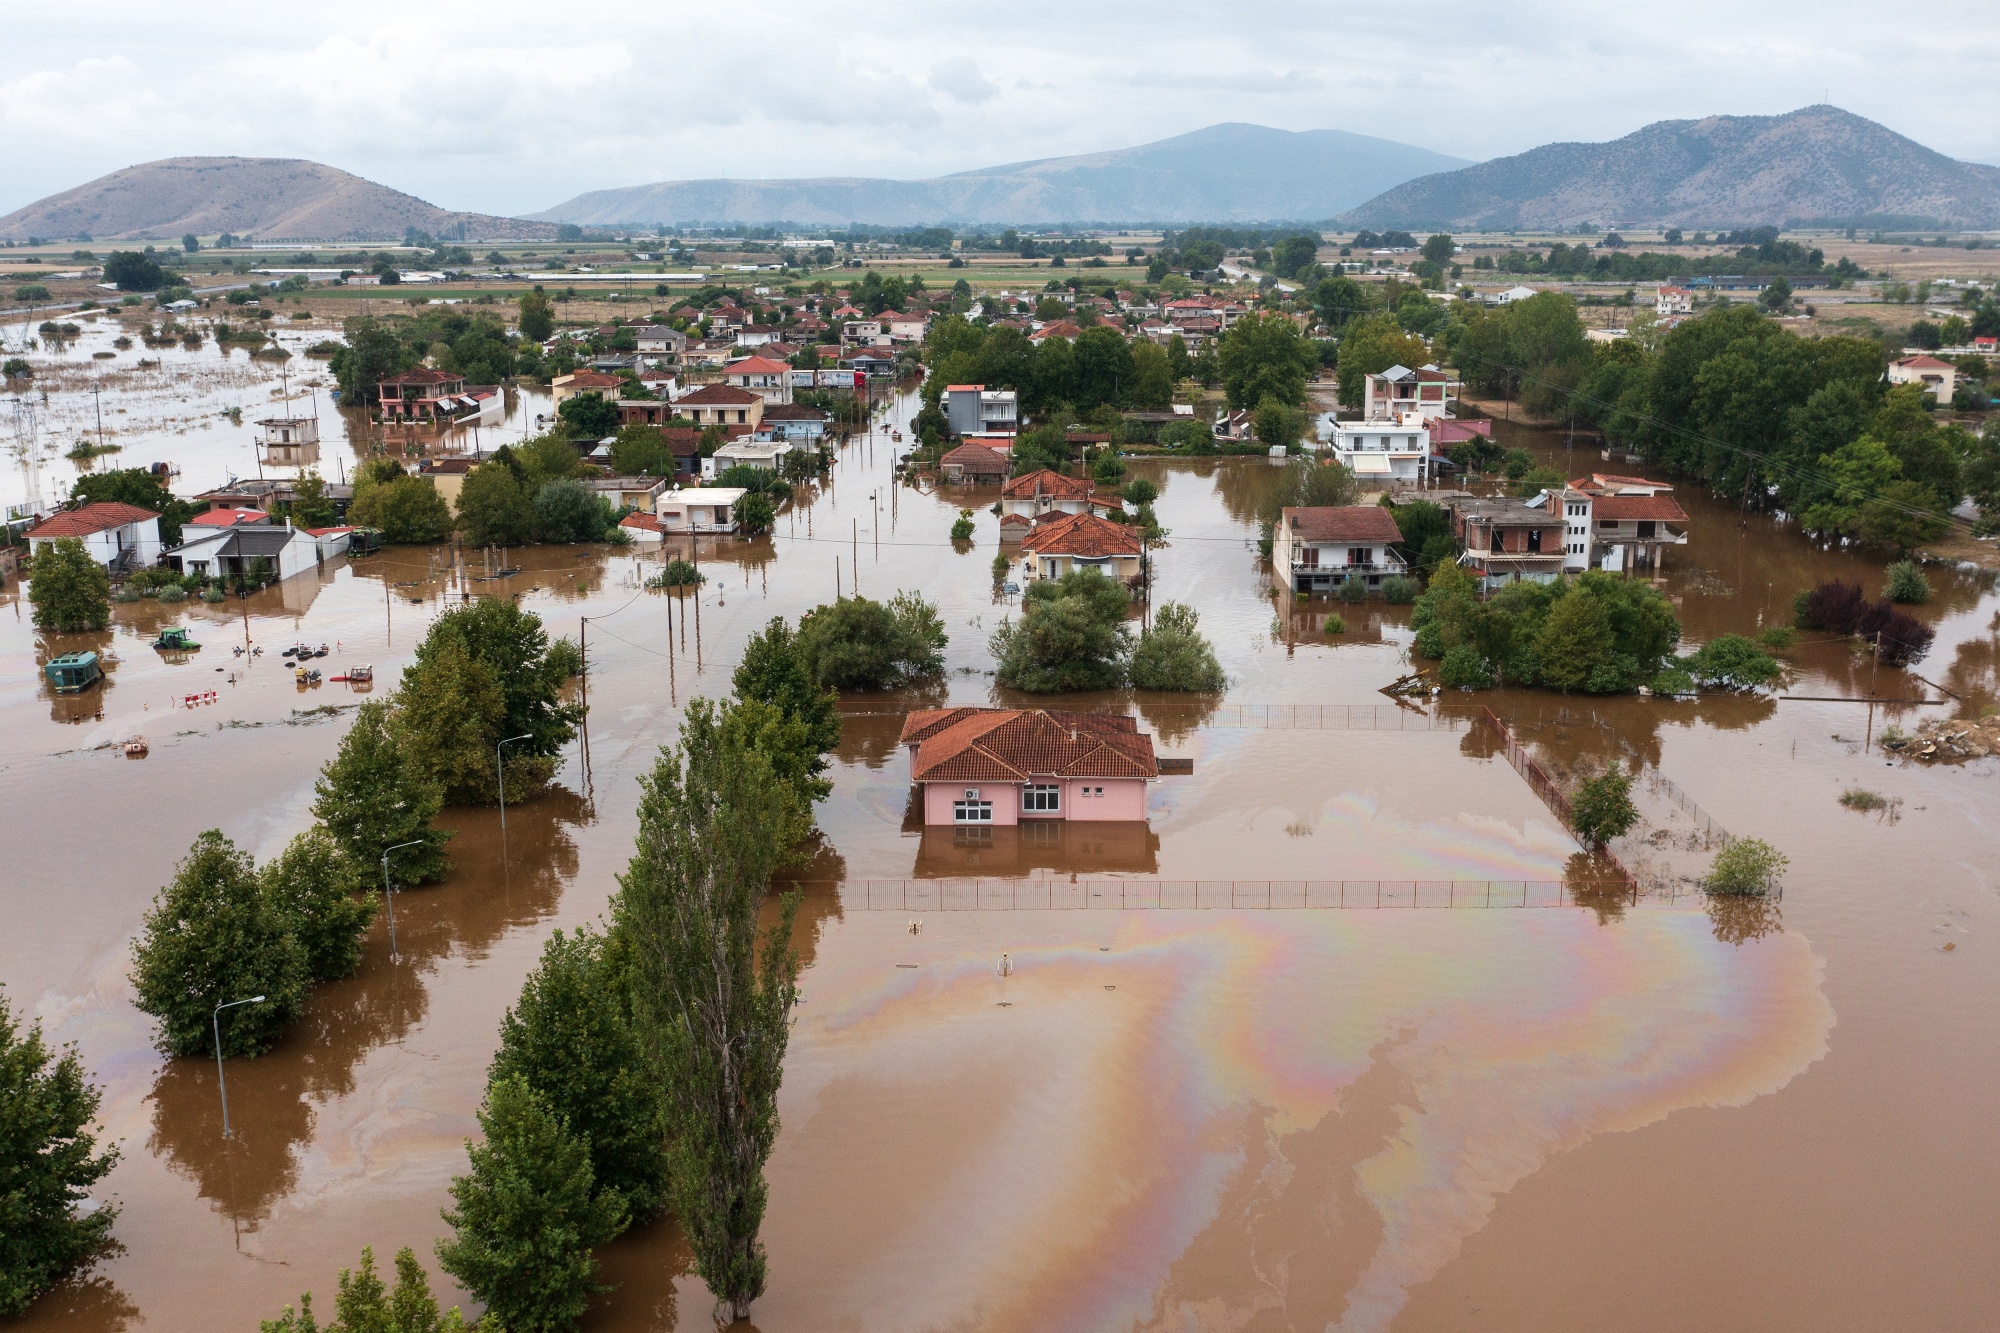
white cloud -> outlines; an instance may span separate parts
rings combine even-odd
[[[1966,111],[1965,90],[1987,84],[2000,44],[1986,0],[1943,0],[1901,35],[1859,0],[1780,0],[1761,6],[1692,0],[1666,10],[1607,9],[1575,0],[1521,0],[1507,7],[1450,0],[1408,23],[1353,1],[1253,0],[1226,13],[1190,0],[1092,6],[1020,0],[1001,17],[903,0],[877,0],[864,21],[802,0],[775,0],[751,9],[616,10],[603,22],[520,0],[445,0],[419,8],[401,0],[349,0],[331,37],[323,5],[271,4],[248,31],[222,14],[105,0],[85,14],[44,6],[12,19],[0,55],[0,139],[10,146],[0,212],[137,161],[180,154],[296,155],[327,162],[451,207],[515,213],[547,207],[584,190],[689,176],[927,175],[1010,161],[1122,147],[1234,119],[1292,128],[1338,127],[1477,159],[1520,151],[1546,141],[1615,138],[1655,119],[1782,112],[1827,97],[1953,156],[2000,162],[2000,124]]]

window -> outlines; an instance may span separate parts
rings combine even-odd
[[[1347,554],[1347,564],[1351,566],[1364,566],[1370,563],[1371,547],[1349,547]]]
[[[992,823],[992,802],[975,799],[966,799],[954,802],[954,822],[963,824],[968,823]]]
[[[1060,786],[1051,784],[1031,784],[1026,787],[1023,794],[1023,811],[1049,813],[1058,812],[1061,807],[1060,801],[1061,791]]]

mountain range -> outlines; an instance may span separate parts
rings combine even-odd
[[[1867,119],[1829,105],[1816,105],[1778,116],[1723,116],[1658,122],[1607,143],[1556,143],[1474,166],[1410,180],[1341,215],[1339,222],[1354,227],[1488,231],[1627,222],[1712,227],[1817,221],[1854,225],[1879,217],[1888,225],[1982,228],[2000,226],[2000,168],[1954,160]]]
[[[411,226],[439,238],[485,241],[551,238],[563,222],[599,227],[786,222],[808,226],[954,224],[962,226],[1328,222],[1347,228],[1479,231],[1645,223],[1707,228],[1804,222],[1925,229],[2000,228],[2000,167],[1957,161],[1863,117],[1821,104],[1778,116],[1725,116],[1658,122],[1606,143],[1557,143],[1476,165],[1417,147],[1335,130],[1288,131],[1231,122],[1131,148],[1006,164],[923,180],[835,177],[788,180],[684,180],[593,191],[523,219],[448,210],[332,167],[299,158],[176,157],[130,167],[0,216],[0,238],[167,240],[227,231],[275,241],[362,241],[401,238]]]
[[[228,232],[272,240],[356,241],[401,238],[411,226],[441,238],[526,239],[553,237],[554,225],[519,219],[448,210],[333,167],[303,159],[224,157],[176,157],[131,166],[0,216],[0,239],[92,237],[96,239],[178,240],[185,232],[205,236]]]
[[[786,221],[810,225],[948,223],[967,225],[1309,221],[1325,220],[1413,177],[1470,165],[1461,159],[1391,141],[1329,129],[1294,132],[1241,123],[1225,123],[1155,142],[1098,153],[1024,161],[920,180],[838,177],[779,180],[712,179],[672,181],[589,192],[530,216],[539,220],[601,226]]]

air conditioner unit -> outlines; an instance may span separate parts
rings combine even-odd
[[[969,801],[978,800],[979,793],[977,789],[965,789],[964,798]]]

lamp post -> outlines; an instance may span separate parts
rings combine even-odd
[[[261,995],[241,1000],[218,1004],[212,1012],[212,1024],[218,1068],[218,1080],[224,1123],[224,1139],[231,1137],[226,1094],[226,1082],[219,1033],[219,1015],[222,1010],[244,1004],[263,1003],[267,997]]]
[[[398,957],[393,906],[393,896],[388,864],[390,852],[422,843],[424,839],[417,839],[385,848],[382,855],[383,878],[392,951],[392,961]]]
[[[501,751],[505,744],[533,738],[531,734],[525,734],[503,739],[496,744],[496,766],[499,783],[500,819],[504,836],[506,828],[504,782],[504,759]]]

